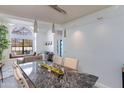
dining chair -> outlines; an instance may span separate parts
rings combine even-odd
[[[59,56],[55,55],[53,57],[53,63],[60,65],[63,65],[63,58]]]
[[[3,83],[3,74],[2,69],[4,65],[4,64],[0,62],[0,77],[1,75],[0,81],[1,79]]]
[[[77,59],[73,58],[64,58],[63,61],[63,66],[74,70],[78,71],[78,63],[79,63]]]
[[[17,64],[13,64],[13,68],[14,76],[20,87],[27,88],[29,88],[29,86],[25,78],[24,77],[20,68]]]

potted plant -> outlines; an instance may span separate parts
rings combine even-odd
[[[8,48],[9,44],[9,42],[7,38],[8,30],[8,28],[4,25],[0,25],[0,62],[2,60],[3,56],[3,51]]]

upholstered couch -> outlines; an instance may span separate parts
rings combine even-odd
[[[21,55],[16,55],[16,53],[14,52],[12,53],[10,53],[9,56],[11,58],[20,58],[28,56],[36,56],[36,52],[32,53],[34,54]]]
[[[37,55],[35,56],[27,56],[23,57],[23,62],[30,62],[38,60],[42,60],[42,56]]]

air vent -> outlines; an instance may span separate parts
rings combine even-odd
[[[60,13],[65,14],[66,14],[68,13],[57,5],[49,5],[49,6]]]

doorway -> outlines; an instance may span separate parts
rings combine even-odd
[[[63,40],[57,40],[57,54],[62,57],[63,55]]]

